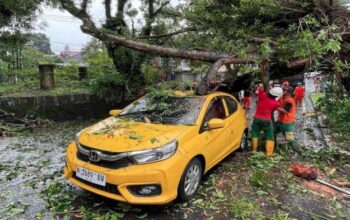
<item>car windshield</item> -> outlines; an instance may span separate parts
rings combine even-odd
[[[170,124],[177,125],[194,125],[197,119],[199,113],[205,100],[205,97],[199,96],[156,96],[149,94],[144,97],[133,103],[124,109],[119,115],[119,117],[128,117],[133,119],[133,120],[146,122],[147,123]]]

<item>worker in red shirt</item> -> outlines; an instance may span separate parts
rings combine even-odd
[[[251,91],[249,89],[245,89],[247,90],[244,90],[243,101],[242,99],[242,104],[245,109],[250,109],[251,101]]]
[[[283,92],[281,87],[273,87],[267,94],[263,88],[259,90],[258,97],[257,107],[251,129],[252,143],[252,151],[256,153],[258,146],[258,141],[260,136],[260,132],[263,131],[266,137],[266,141],[265,145],[266,155],[270,157],[274,155],[274,148],[275,144],[274,139],[274,129],[272,123],[272,113],[276,110],[284,112],[286,111],[280,107],[280,103],[275,99],[283,94]]]
[[[276,126],[276,133],[278,133],[282,132],[289,145],[294,149],[297,149],[298,145],[294,137],[294,132],[296,117],[296,105],[295,101],[292,97],[293,92],[293,88],[289,86],[287,86],[283,88],[283,95],[279,100],[281,107],[287,112],[280,112]]]
[[[298,86],[295,88],[294,92],[296,104],[296,106],[301,106],[303,99],[303,98],[305,94],[305,90],[301,83],[298,83]]]

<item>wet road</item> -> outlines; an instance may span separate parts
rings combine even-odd
[[[63,181],[62,170],[64,163],[65,151],[66,145],[72,138],[76,129],[80,129],[83,125],[79,124],[72,127],[72,123],[60,123],[55,129],[48,129],[44,128],[36,130],[34,133],[24,134],[18,137],[10,137],[0,138],[0,153],[1,151],[0,163],[0,219],[19,217],[26,219],[34,219],[36,215],[46,208],[46,204],[40,194],[51,182]],[[44,212],[44,216],[48,214],[48,212]]]

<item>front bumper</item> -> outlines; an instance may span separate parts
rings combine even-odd
[[[154,163],[139,165],[132,165],[128,167],[116,169],[105,168],[82,161],[77,158],[77,148],[74,142],[67,147],[66,167],[64,169],[64,175],[69,181],[78,186],[92,192],[108,198],[133,204],[164,204],[168,203],[176,198],[178,186],[183,171],[187,163],[183,159],[183,155],[178,151],[170,158],[166,160]],[[106,187],[99,186],[80,179],[75,176],[75,172],[78,166],[106,175]],[[156,184],[161,186],[161,194],[156,196],[137,196],[128,190],[128,186],[137,185],[150,185],[152,184]]]

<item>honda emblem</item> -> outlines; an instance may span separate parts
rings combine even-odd
[[[100,161],[99,154],[99,152],[98,151],[90,150],[89,155],[89,159],[94,162],[96,162]]]

